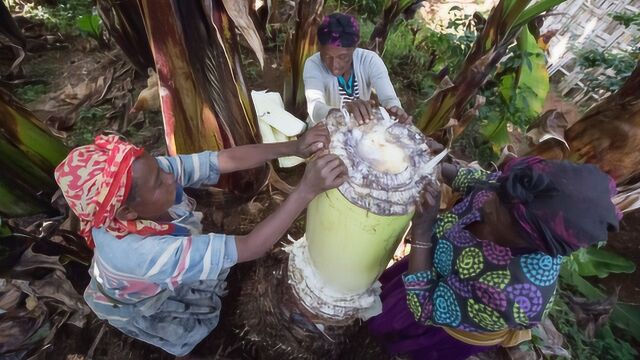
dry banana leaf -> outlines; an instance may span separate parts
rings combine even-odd
[[[640,157],[638,151],[640,144],[640,62],[628,79],[616,93],[610,95],[587,111],[576,123],[567,130],[566,139],[571,149],[570,159],[577,161],[595,164],[614,178],[620,185],[640,173]]]
[[[17,262],[9,267],[0,268],[0,358],[19,359],[34,357],[43,355],[43,351],[49,347],[57,331],[65,322],[82,328],[90,311],[82,297],[66,277],[66,270],[59,261],[59,257],[47,255],[34,251],[35,245],[42,241],[49,241],[48,237],[38,238],[22,230],[14,231],[10,229],[0,236],[0,262],[4,265],[9,265],[6,256],[14,256]]]
[[[262,69],[264,66],[264,51],[260,37],[249,12],[249,3],[245,1],[231,0],[223,0],[224,6],[235,25],[247,41],[249,45],[256,55]]]
[[[145,30],[144,24],[140,8],[136,0],[97,0],[96,4],[99,14],[108,33],[122,50],[129,60],[141,74],[146,74],[148,68],[154,66],[153,58]]]
[[[386,40],[392,27],[400,15],[406,11],[410,7],[414,5],[417,2],[413,0],[385,0],[384,5],[383,12],[380,19],[375,26],[369,40],[368,48],[381,54],[384,50]]]
[[[13,45],[18,46],[22,48],[26,48],[26,39],[20,28],[19,28],[9,10],[4,2],[0,2],[0,35],[4,35]]]
[[[316,52],[317,44],[317,29],[322,19],[323,0],[311,0],[309,1],[298,1],[295,10],[295,16],[290,21],[288,35],[285,43],[283,61],[283,71],[285,75],[283,94],[283,98],[286,110],[293,114],[300,119],[305,119],[307,115],[306,106],[306,100],[304,92],[303,72],[305,61]]]

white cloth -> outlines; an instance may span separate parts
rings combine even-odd
[[[307,121],[310,127],[323,120],[331,109],[336,108],[341,109],[341,100],[337,78],[331,73],[321,61],[320,54],[316,53],[306,60],[303,75],[309,117]],[[374,51],[358,48],[353,52],[353,70],[358,82],[360,99],[369,100],[374,89],[382,106],[386,108],[394,106],[402,107],[394,89],[383,61]]]

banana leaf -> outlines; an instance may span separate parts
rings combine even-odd
[[[53,174],[53,169],[66,157],[68,150],[60,140],[52,135],[49,131],[34,115],[7,92],[0,88],[0,129],[5,137],[17,148],[23,152],[31,162],[44,171]]]
[[[572,254],[567,261],[568,266],[582,276],[596,276],[603,278],[612,273],[633,273],[636,268],[635,264],[631,261],[617,254],[595,246],[580,249]]]
[[[425,134],[434,134],[450,123],[451,119],[459,120],[463,118],[468,103],[491,75],[506,53],[507,49],[519,35],[524,26],[534,19],[539,14],[563,2],[565,0],[542,0],[527,8],[531,0],[501,0],[491,11],[481,32],[478,36],[464,62],[462,68],[453,81],[453,85],[436,93],[428,99],[423,114],[416,124]],[[461,124],[454,134],[460,134],[467,124]]]
[[[500,94],[507,103],[514,100],[519,111],[523,112],[526,116],[531,118],[536,117],[541,113],[549,88],[549,77],[546,67],[546,61],[543,51],[538,46],[535,38],[529,30],[523,30],[518,39],[518,45],[519,51],[522,56],[521,63],[517,70],[501,78]]]
[[[170,154],[199,152],[205,150],[218,150],[235,146],[260,142],[255,113],[244,82],[239,48],[234,20],[227,11],[222,2],[209,0],[197,1],[163,1],[139,0],[146,29],[157,69],[167,148]],[[265,183],[268,172],[265,167],[234,174],[223,182],[223,186],[237,194],[252,194]],[[237,22],[246,21],[247,14],[236,12]]]
[[[0,316],[0,357],[10,359],[44,358],[45,350],[49,348],[58,329],[66,323],[82,328],[90,311],[66,275],[66,270],[60,262],[62,253],[44,254],[36,250],[36,246],[51,242],[48,235],[39,237],[20,229],[9,229],[9,234],[0,235],[0,274],[0,302],[2,306],[2,316]],[[88,266],[84,266],[82,273],[86,273]]]
[[[32,190],[13,180],[10,175],[3,173],[0,174],[0,216],[11,218],[16,217],[23,217],[43,213],[50,215],[55,214],[55,211],[50,205],[45,197],[41,194],[37,193]]]
[[[518,53],[520,57],[518,66],[512,71],[501,74],[499,87],[500,103],[499,112],[485,124],[481,127],[481,131],[491,142],[495,150],[499,149],[508,144],[510,140],[507,129],[508,122],[522,127],[523,123],[535,119],[541,112],[549,90],[549,78],[546,66],[546,60],[543,52],[538,46],[534,37],[528,29],[523,29],[517,39]],[[467,124],[461,122],[459,126],[464,128]]]
[[[610,319],[613,325],[623,330],[633,337],[636,341],[640,341],[640,307],[636,305],[623,304],[619,303],[614,306]],[[562,264],[560,274],[560,278],[564,284],[569,284],[589,300],[600,300],[607,297],[602,291],[590,283],[576,272],[571,270],[567,263]]]
[[[136,69],[140,74],[147,74],[147,69],[154,66],[153,57],[149,45],[140,8],[135,0],[97,0],[96,5],[98,12],[107,31]]]
[[[394,25],[400,15],[416,2],[413,0],[384,0],[384,6],[381,18],[375,26],[369,40],[369,48],[381,54],[384,50],[384,46],[392,26]]]
[[[250,12],[249,6],[249,2],[245,1],[229,0],[222,0],[226,11],[227,11],[235,26],[245,38],[250,47],[256,55],[262,69],[264,66],[264,50],[262,44],[261,38],[256,28],[256,26]]]
[[[26,48],[26,39],[20,28],[18,26],[12,16],[9,10],[3,1],[0,1],[0,33],[8,38],[13,44],[22,48]]]
[[[572,161],[591,163],[596,165],[615,179],[618,184],[622,184],[633,178],[640,173],[640,159],[637,155],[637,150],[640,145],[640,90],[640,61],[635,69],[620,89],[592,107],[572,126],[566,131],[566,139],[570,149],[569,157]]]
[[[323,0],[310,0],[308,1],[298,1],[295,11],[296,16],[292,17],[292,22],[289,26],[290,30],[285,41],[283,60],[283,71],[285,76],[283,94],[283,98],[286,110],[290,112],[300,119],[305,119],[307,116],[303,77],[304,64],[307,59],[317,51],[317,29],[322,19]]]
[[[32,113],[21,105],[7,92],[0,90],[0,169],[0,214],[6,217],[17,217],[33,215],[39,213],[56,213],[49,203],[49,199],[58,188],[53,179],[53,171],[66,155],[68,151],[62,142],[48,131]]]

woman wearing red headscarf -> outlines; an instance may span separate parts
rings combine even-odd
[[[126,334],[162,348],[168,352],[180,356],[188,354],[218,323],[227,274],[234,264],[258,258],[270,249],[283,235],[299,214],[318,193],[340,185],[346,177],[346,168],[338,157],[325,153],[329,143],[329,133],[323,124],[306,132],[299,140],[285,143],[240,146],[216,152],[153,158],[143,150],[121,140],[116,136],[98,136],[93,144],[74,149],[55,171],[56,180],[71,208],[81,221],[81,231],[94,251],[90,274],[92,279],[84,294],[85,299],[95,313]],[[195,201],[184,193],[183,188],[216,184],[220,174],[261,166],[266,161],[285,155],[312,157],[299,185],[276,211],[246,235],[202,234],[201,212],[195,211]]]

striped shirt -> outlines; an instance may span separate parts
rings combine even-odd
[[[359,99],[359,95],[360,95],[358,83],[355,73],[353,76],[353,90],[350,96],[348,93],[340,83],[338,80],[338,91],[341,101],[341,105],[344,110],[347,104],[354,101],[354,100]]]

